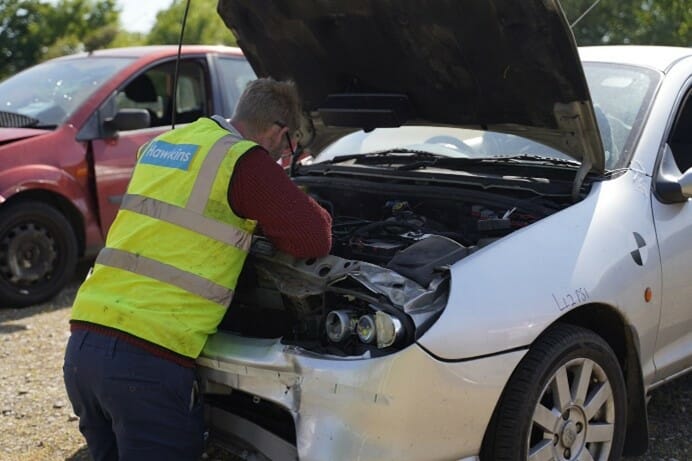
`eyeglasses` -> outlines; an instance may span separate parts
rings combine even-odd
[[[292,139],[291,141],[290,128],[285,134],[289,149],[290,149],[291,155],[292,157],[295,153],[294,149]],[[284,128],[288,128],[287,124],[281,121],[275,119],[274,123],[282,129]]]

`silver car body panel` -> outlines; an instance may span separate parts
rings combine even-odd
[[[460,261],[451,268],[451,289],[447,307],[441,317],[418,342],[437,356],[448,359],[470,358],[528,345],[551,324],[570,311],[594,304],[617,310],[626,323],[636,326],[647,381],[653,380],[654,368],[652,360],[655,344],[661,301],[661,281],[660,262],[649,204],[651,179],[640,172],[630,171],[616,179],[594,184],[591,192],[584,200],[488,246]],[[645,240],[647,246],[641,249],[643,266],[638,265],[630,253],[638,249],[635,232]],[[643,299],[646,287],[652,288],[655,297],[648,303]],[[538,290],[536,280],[542,281]]]
[[[680,371],[692,367],[692,319],[690,303],[692,296],[692,285],[690,281],[689,266],[692,259],[692,247],[689,242],[692,234],[692,203],[689,199],[686,203],[672,204],[662,204],[653,197],[652,202],[660,250],[663,275],[662,279],[663,307],[660,318],[660,324],[655,357],[658,379],[663,379]]]
[[[198,358],[199,371],[208,389],[245,391],[258,398],[272,401],[288,410],[295,420],[297,453],[302,461],[333,459],[337,452],[340,459],[383,461],[387,460],[456,459],[478,455],[485,430],[501,392],[511,372],[525,354],[523,350],[462,362],[437,361],[415,344],[393,355],[365,360],[324,359],[284,345],[278,340],[244,338],[220,332],[209,340],[203,357]],[[435,439],[435,444],[421,442]],[[256,446],[260,452],[267,447]]]

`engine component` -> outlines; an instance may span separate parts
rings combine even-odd
[[[353,334],[358,322],[357,318],[353,312],[344,310],[337,310],[328,312],[325,323],[325,327],[327,335],[330,341],[337,343],[342,341]]]

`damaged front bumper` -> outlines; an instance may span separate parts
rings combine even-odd
[[[281,343],[279,339],[246,338],[221,332],[210,338],[198,362],[200,375],[206,393],[208,422],[213,436],[235,446],[236,453],[247,454],[246,459],[355,460],[410,460],[457,459],[474,456],[479,453],[484,432],[504,386],[525,351],[517,351],[464,361],[438,361],[416,344],[390,355],[382,357],[349,359],[319,356]]]

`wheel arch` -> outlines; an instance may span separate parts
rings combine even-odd
[[[619,361],[625,381],[627,392],[627,414],[626,435],[623,455],[640,455],[646,452],[648,445],[648,421],[645,395],[639,351],[638,337],[632,327],[627,324],[622,316],[615,308],[602,304],[587,304],[579,307],[567,313],[555,322],[575,325],[591,330],[602,338],[609,344]]]
[[[45,203],[53,207],[66,217],[72,228],[74,234],[77,240],[79,255],[83,257],[86,245],[85,224],[83,215],[79,209],[67,198],[53,191],[42,189],[28,189],[17,193],[7,198],[0,206],[3,207],[29,201],[36,201]]]

